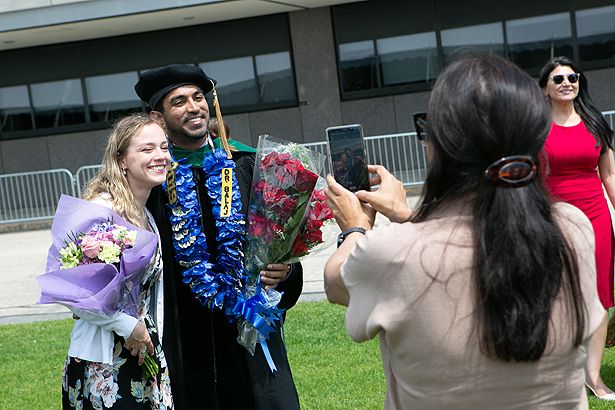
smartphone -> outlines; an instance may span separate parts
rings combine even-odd
[[[337,182],[350,191],[355,192],[361,190],[370,190],[369,177],[367,166],[367,157],[364,143],[362,126],[359,124],[354,124],[326,128],[326,135],[329,152],[329,163],[331,171]]]

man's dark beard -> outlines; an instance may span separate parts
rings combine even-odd
[[[187,133],[185,129],[180,126],[171,127],[167,125],[167,129],[170,136],[176,135],[187,139],[194,140],[198,140],[204,138],[209,134],[206,125],[202,130],[195,133]],[[206,124],[208,123],[208,119],[206,116],[204,119]]]
[[[208,132],[206,128],[202,134],[201,136],[200,133],[196,135],[190,134],[185,134],[184,132],[183,136],[190,139],[197,140],[201,139],[207,136],[208,134]]]

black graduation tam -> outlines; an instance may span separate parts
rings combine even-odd
[[[197,66],[188,64],[174,64],[149,70],[142,73],[141,77],[134,87],[136,93],[140,99],[147,103],[150,107],[154,108],[164,97],[168,93],[172,90],[183,85],[192,84],[199,86],[205,95],[211,91],[216,82],[215,80],[209,78],[201,68]]]

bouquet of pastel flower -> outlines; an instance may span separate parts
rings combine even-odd
[[[56,303],[102,316],[112,316],[120,311],[138,319],[140,310],[139,301],[141,280],[156,251],[158,243],[156,234],[130,224],[109,208],[94,203],[64,195],[60,199],[51,230],[52,244],[48,253],[46,273],[37,278],[41,291],[40,304]],[[152,357],[145,355],[144,374],[149,375],[157,373],[157,366]]]
[[[100,263],[115,264],[119,263],[121,256],[125,250],[134,246],[137,234],[137,230],[129,230],[123,226],[118,226],[109,220],[105,222],[93,225],[86,233],[75,234],[69,235],[70,241],[66,241],[64,247],[59,250],[61,267],[59,269],[66,269],[73,268],[79,265],[86,265],[96,263]]]
[[[262,288],[260,282],[260,273],[268,263],[289,263],[308,253],[311,248],[322,241],[322,234],[319,236],[323,221],[332,217],[332,213],[326,205],[322,191],[315,191],[315,187],[324,164],[324,156],[297,144],[274,139],[266,135],[259,138],[248,213],[249,234],[244,250],[246,275],[243,288],[245,300],[258,295],[268,309],[273,309],[279,302],[281,294],[275,290]],[[257,342],[262,342],[265,337],[262,333],[257,331],[249,320],[239,320],[239,342],[252,352]]]

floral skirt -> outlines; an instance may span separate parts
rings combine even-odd
[[[154,358],[159,368],[157,376],[153,378],[144,378],[142,368],[138,363],[138,358],[131,355],[129,351],[123,347],[124,339],[115,334],[115,346],[113,356],[113,365],[93,362],[70,357],[66,358],[63,372],[62,395],[62,409],[95,410],[110,409],[168,410],[173,409],[173,404],[169,374],[163,352],[154,328],[150,327],[146,320],[155,351]]]

